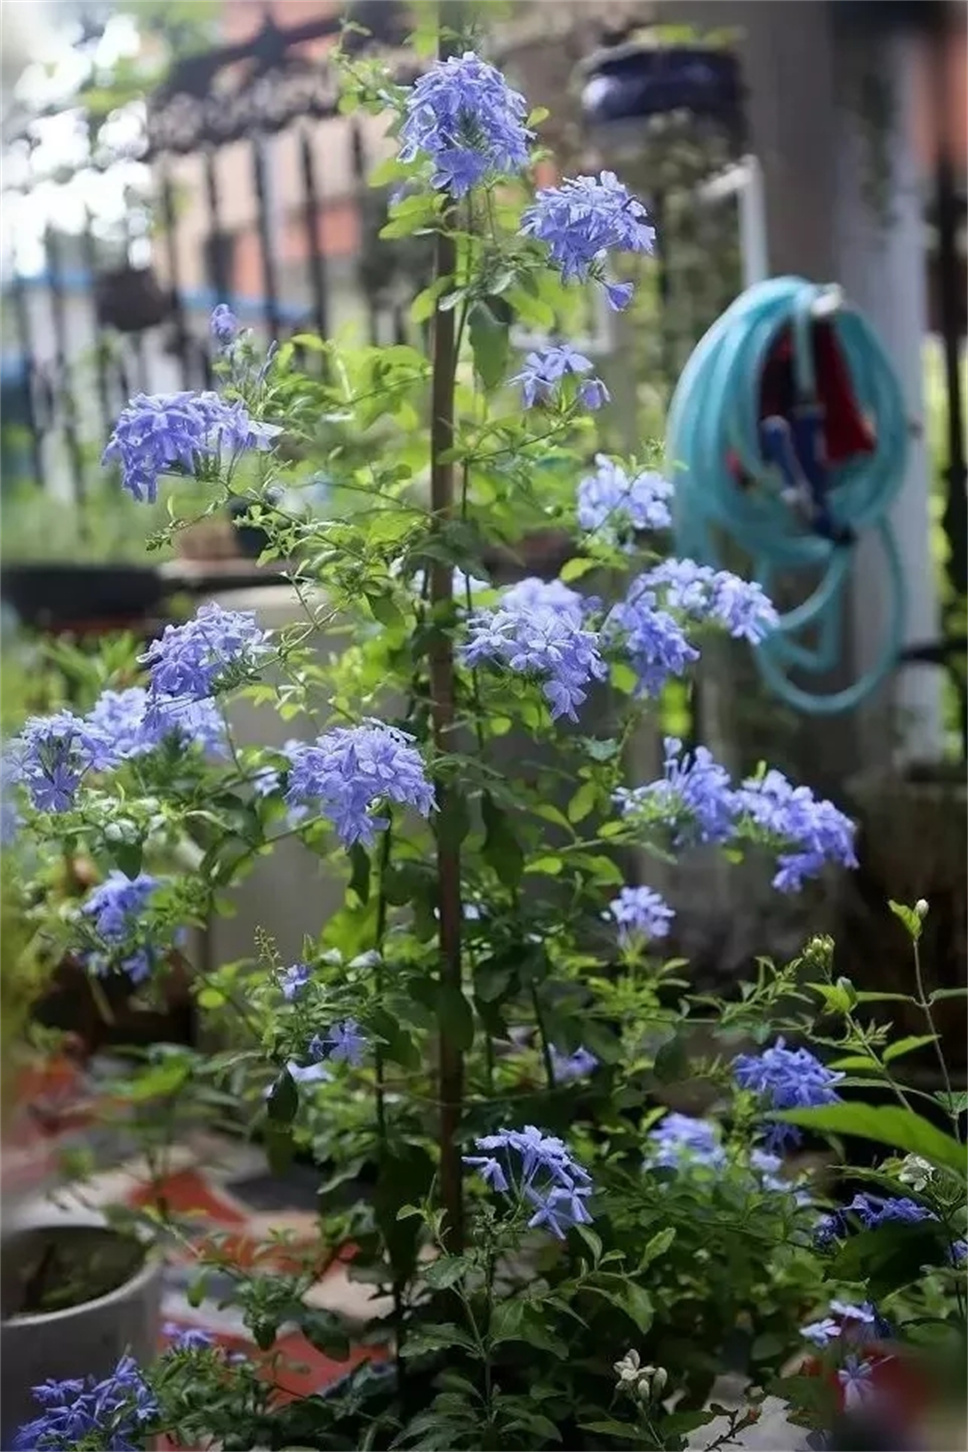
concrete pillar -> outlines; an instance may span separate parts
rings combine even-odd
[[[891,512],[909,601],[904,645],[927,644],[938,639],[940,620],[936,572],[930,549],[930,465],[924,431],[924,346],[928,325],[923,184],[915,148],[918,56],[914,37],[906,32],[872,33],[866,29],[838,37],[835,52],[837,104],[835,162],[836,192],[833,220],[838,279],[879,335],[901,383],[911,431],[905,482]],[[865,765],[939,759],[942,743],[941,674],[935,667],[917,666],[896,672],[857,715],[856,728]],[[891,584],[881,550],[873,538],[864,538],[858,548],[852,615],[854,666],[860,672],[877,660],[887,622]]]

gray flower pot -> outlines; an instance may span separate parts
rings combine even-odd
[[[131,1248],[130,1239],[111,1229],[103,1216],[83,1211],[63,1212],[44,1204],[21,1207],[12,1222],[4,1223],[0,1251],[3,1284],[3,1315],[0,1325],[0,1447],[12,1447],[17,1428],[41,1413],[30,1389],[44,1380],[106,1376],[126,1351],[145,1366],[156,1354],[160,1328],[162,1260],[148,1246]],[[115,1271],[120,1282],[93,1299],[36,1314],[16,1314],[28,1262],[36,1268],[43,1256],[57,1254],[65,1263],[85,1269],[96,1263],[103,1267],[103,1278],[109,1286]]]

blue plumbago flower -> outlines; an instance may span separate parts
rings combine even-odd
[[[44,1409],[43,1414],[19,1429],[13,1445],[24,1452],[73,1452],[84,1439],[97,1437],[97,1445],[115,1449],[127,1449],[145,1445],[146,1430],[159,1415],[160,1408],[133,1357],[124,1355],[111,1375],[99,1381],[96,1377],[47,1382],[33,1388],[34,1396]]]
[[[296,1084],[308,1084],[330,1082],[333,1078],[332,1074],[323,1061],[319,1060],[303,1067],[294,1060],[289,1060],[286,1065],[287,1072]]]
[[[577,517],[582,528],[589,531],[601,531],[604,538],[616,543],[631,545],[631,536],[638,531],[667,529],[672,523],[668,502],[673,492],[673,485],[656,471],[642,471],[630,478],[624,467],[600,453],[595,459],[596,471],[581,480],[577,493]]]
[[[699,659],[699,652],[687,639],[681,626],[668,612],[658,608],[655,594],[636,580],[631,585],[624,600],[612,608],[606,620],[605,632],[608,636],[620,638],[638,680],[636,689],[638,695],[657,696],[671,676],[681,676],[690,664]]]
[[[286,1001],[292,1002],[301,994],[311,978],[311,970],[309,966],[303,963],[297,963],[287,968],[280,976],[280,988]]]
[[[315,1035],[309,1046],[310,1056],[315,1060],[327,1059],[333,1062],[344,1062],[355,1067],[361,1064],[368,1046],[368,1039],[360,1030],[359,1024],[353,1019],[348,1019],[333,1026],[326,1035]]]
[[[522,401],[526,408],[550,402],[558,397],[564,377],[570,375],[579,377],[590,372],[593,366],[590,360],[567,344],[550,346],[541,351],[528,354],[522,371],[509,381],[522,384]],[[582,381],[577,395],[586,407],[597,410],[611,399],[607,389],[599,378]]]
[[[193,618],[181,625],[167,625],[163,633],[139,659],[149,668],[151,699],[148,712],[149,722],[155,709],[163,720],[171,720],[172,702],[158,701],[162,696],[196,701],[209,697],[224,680],[252,670],[268,650],[268,635],[257,625],[253,611],[227,611],[211,600],[200,607]]]
[[[843,1238],[846,1232],[846,1226],[843,1211],[821,1214],[814,1228],[814,1242],[818,1249],[826,1249],[835,1241]]]
[[[757,644],[778,624],[777,612],[760,585],[754,581],[746,581],[727,571],[717,571],[688,559],[666,559],[641,576],[642,583],[652,588],[663,587],[665,604],[672,609],[677,609],[699,621],[712,621],[722,626],[732,636]]]
[[[223,348],[228,347],[235,339],[238,334],[239,326],[238,319],[227,304],[220,303],[213,309],[210,319],[210,330],[213,337],[219,346]]]
[[[854,1411],[863,1407],[875,1394],[875,1390],[872,1379],[872,1365],[851,1354],[845,1358],[843,1365],[837,1372],[837,1378],[843,1390],[845,1411]]]
[[[619,926],[619,940],[623,947],[640,940],[666,937],[675,914],[656,890],[643,886],[625,886],[610,903],[607,911]]]
[[[568,615],[580,624],[598,603],[578,593],[559,579],[548,581],[535,577],[528,577],[503,590],[500,599],[500,606],[505,609],[525,613],[532,610],[547,609]]]
[[[747,815],[755,826],[783,842],[789,850],[779,852],[773,884],[780,892],[798,892],[806,878],[817,876],[829,861],[848,867],[857,867],[854,845],[855,824],[829,801],[816,798],[808,787],[795,787],[778,771],[770,770],[760,779],[750,778],[741,785],[735,799],[737,813]]]
[[[646,209],[610,171],[602,171],[598,177],[581,175],[554,187],[538,190],[533,205],[522,214],[521,233],[548,244],[551,263],[558,268],[564,280],[584,281],[591,275],[601,277],[603,264],[607,254],[614,251],[649,253],[654,249],[655,230],[648,222]],[[634,290],[631,283],[605,284],[610,305],[618,311],[627,306]]]
[[[933,1220],[937,1218],[928,1208],[908,1197],[881,1197],[859,1192],[846,1208],[857,1215],[866,1229],[872,1229],[889,1222],[913,1224],[925,1220]]]
[[[120,691],[104,690],[86,719],[88,725],[108,742],[111,754],[116,762],[147,755],[170,738],[184,746],[198,745],[206,752],[224,754],[227,750],[226,725],[212,701],[176,697],[162,703],[151,697],[143,687],[131,687]]]
[[[115,462],[120,466],[122,487],[137,500],[153,502],[156,498],[160,475],[177,471],[195,473],[201,461],[208,465],[230,463],[244,451],[269,449],[280,430],[279,426],[252,420],[243,402],[228,402],[213,391],[135,396],[120,415],[101,459],[104,466]]]
[[[693,754],[686,753],[679,738],[667,737],[664,741],[664,778],[634,789],[620,789],[615,795],[624,816],[644,815],[661,819],[674,827],[677,846],[692,841],[720,843],[729,840],[734,831],[735,797],[728,774],[705,747],[697,747]]]
[[[209,1349],[215,1344],[214,1334],[197,1327],[183,1327],[174,1322],[165,1322],[162,1327],[162,1334],[169,1343],[169,1350],[187,1352]]]
[[[19,809],[4,780],[0,785],[0,847],[10,847],[15,842],[23,822]]]
[[[779,1191],[787,1191],[793,1187],[793,1182],[781,1175],[783,1163],[781,1157],[759,1148],[754,1147],[750,1152],[749,1160],[751,1169],[755,1172],[764,1188]]]
[[[717,1169],[726,1165],[726,1153],[720,1142],[718,1125],[710,1121],[673,1112],[668,1114],[648,1133],[649,1148],[644,1162],[647,1168],[663,1167],[676,1169],[700,1166]]]
[[[577,721],[577,707],[585,701],[589,682],[606,678],[607,667],[600,653],[598,633],[584,627],[584,600],[557,580],[546,584],[529,578],[505,592],[496,608],[475,613],[468,621],[469,638],[461,652],[463,660],[471,667],[485,661],[497,662],[512,671],[537,678],[550,705],[552,720],[564,716]]]
[[[968,1240],[963,1239],[959,1239],[952,1242],[948,1248],[948,1260],[951,1265],[957,1267],[961,1265],[968,1257]]]
[[[372,807],[383,799],[414,807],[425,818],[435,807],[433,787],[426,777],[424,764],[410,734],[375,720],[353,728],[337,728],[318,738],[315,744],[299,744],[289,753],[290,767],[286,800],[291,807],[316,802],[322,814],[331,820],[343,845],[372,842],[376,832],[386,827],[388,818],[370,815]]]
[[[585,379],[579,384],[576,394],[578,401],[586,408],[591,411],[599,410],[611,401],[611,395],[603,380],[597,376],[589,379]]]
[[[524,124],[528,108],[524,97],[510,88],[499,72],[470,51],[436,64],[415,83],[407,97],[399,157],[402,162],[414,161],[421,152],[433,158],[435,165],[433,185],[460,197],[487,177],[518,172],[529,163],[528,143],[534,134]]]
[[[832,1341],[840,1337],[841,1331],[839,1323],[829,1316],[815,1322],[802,1326],[799,1334],[813,1344],[822,1349],[830,1345]]]
[[[586,1076],[598,1066],[599,1061],[596,1056],[582,1046],[571,1054],[564,1054],[551,1044],[550,1053],[555,1080],[559,1084],[564,1084]]]
[[[564,1142],[529,1125],[522,1130],[502,1130],[474,1141],[483,1155],[465,1157],[465,1163],[478,1170],[491,1188],[519,1200],[524,1199],[535,1209],[528,1222],[529,1228],[544,1227],[563,1240],[570,1225],[591,1223],[586,1201],[592,1190],[591,1180],[584,1168],[572,1159]]]
[[[791,1050],[786,1048],[784,1039],[779,1037],[773,1045],[757,1054],[737,1056],[733,1061],[734,1078],[740,1088],[753,1092],[761,1097],[764,1109],[783,1110],[799,1107],[813,1107],[837,1102],[840,1098],[834,1087],[844,1078],[843,1073],[830,1070],[806,1048]],[[767,1137],[767,1149],[776,1150],[788,1143],[798,1143],[801,1138],[800,1131],[790,1124],[779,1123],[771,1127]]]
[[[3,771],[5,781],[25,788],[33,806],[40,811],[61,812],[71,808],[85,772],[109,763],[108,742],[86,722],[67,709],[51,715],[29,718],[5,752]]]
[[[92,952],[86,954],[85,961],[94,972],[103,973],[115,967],[127,973],[135,983],[140,982],[149,976],[157,959],[156,947],[142,941],[145,935],[144,915],[154,893],[161,881],[144,871],[131,880],[122,872],[114,869],[101,884],[90,892],[78,911],[85,917],[91,919],[93,928],[108,950],[107,954]]]
[[[865,1344],[874,1339],[883,1338],[890,1335],[890,1326],[879,1313],[873,1303],[865,1302],[859,1305],[832,1299],[830,1303],[830,1311],[839,1318],[839,1328],[844,1341],[853,1345]]]

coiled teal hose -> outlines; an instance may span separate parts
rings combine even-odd
[[[795,377],[802,392],[813,394],[812,320],[814,304],[829,290],[792,276],[765,281],[745,291],[703,336],[682,372],[670,408],[666,452],[676,487],[676,553],[718,568],[732,545],[749,560],[751,573],[771,598],[799,572],[806,573],[807,598],[781,616],[779,625],[755,651],[761,672],[773,691],[796,710],[816,715],[846,712],[858,706],[894,668],[902,646],[906,603],[903,572],[888,511],[904,480],[909,437],[901,387],[877,337],[858,313],[844,306],[830,317],[860,411],[874,422],[875,451],[830,468],[828,504],[835,523],[855,538],[874,530],[885,553],[891,598],[888,625],[877,661],[860,677],[836,693],[817,693],[789,679],[792,670],[804,677],[827,674],[839,663],[845,640],[845,619],[856,544],[836,543],[811,531],[782,497],[783,481],[778,471],[763,461],[759,432],[760,379],[770,352],[784,328],[792,329]],[[741,489],[729,465],[731,453],[755,487]]]

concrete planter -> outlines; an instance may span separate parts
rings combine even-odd
[[[30,1388],[48,1378],[60,1379],[107,1375],[126,1351],[144,1365],[156,1354],[160,1327],[162,1260],[147,1246],[130,1248],[130,1239],[113,1230],[101,1215],[80,1211],[61,1212],[47,1204],[21,1208],[14,1222],[4,1224],[0,1250],[3,1284],[3,1318],[0,1322],[0,1446],[11,1447],[18,1427],[40,1413]],[[115,1269],[120,1282],[94,1299],[37,1314],[16,1315],[27,1264],[36,1266],[47,1256],[60,1255],[72,1268],[89,1266],[100,1260],[108,1284]]]

